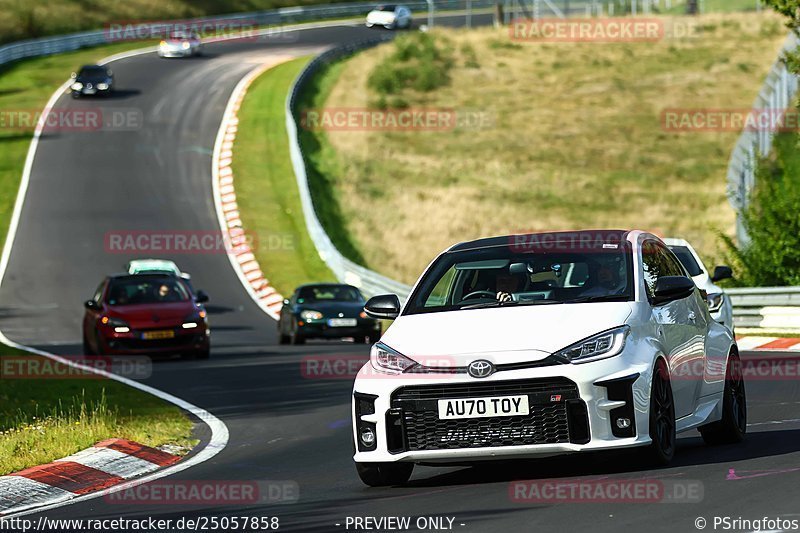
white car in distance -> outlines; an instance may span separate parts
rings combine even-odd
[[[412,19],[411,10],[407,7],[402,5],[388,4],[378,6],[368,13],[366,19],[366,25],[369,29],[375,26],[381,26],[387,29],[406,29],[411,27],[412,23]]]
[[[172,31],[166,38],[160,42],[158,50],[158,55],[163,58],[186,57],[198,56],[202,54],[202,43],[200,37],[196,32],[182,31]]]
[[[369,486],[403,484],[410,478],[415,463],[448,465],[483,460],[538,457],[636,447],[654,464],[667,464],[676,452],[676,434],[698,428],[708,444],[739,442],[746,432],[746,397],[737,345],[730,330],[712,319],[703,296],[676,257],[657,236],[639,231],[584,231],[495,237],[455,245],[435,259],[417,282],[404,306],[395,295],[375,296],[366,303],[365,310],[372,317],[394,320],[355,379],[352,401],[354,459],[360,479]]]
[[[709,273],[696,251],[686,240],[675,238],[665,238],[664,242],[678,258],[699,288],[707,293],[707,301],[712,318],[718,322],[734,330],[732,302],[723,289],[716,284],[716,282],[733,277],[732,268],[723,265],[715,267],[713,274]]]

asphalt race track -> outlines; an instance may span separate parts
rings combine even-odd
[[[99,498],[45,512],[49,518],[79,518],[225,516],[278,516],[282,531],[344,531],[347,516],[444,516],[454,518],[453,529],[467,531],[696,531],[695,518],[721,516],[753,518],[799,515],[796,494],[800,475],[800,388],[796,379],[749,382],[749,434],[743,446],[707,448],[696,432],[681,438],[676,460],[668,469],[644,470],[626,454],[567,457],[521,462],[445,468],[418,467],[408,487],[369,490],[360,483],[351,460],[350,411],[351,379],[307,379],[300,373],[303,356],[333,354],[367,356],[367,349],[346,343],[314,343],[293,347],[278,346],[274,323],[250,300],[223,253],[175,255],[175,259],[211,297],[209,308],[213,332],[212,358],[207,361],[160,360],[147,383],[209,410],[227,424],[231,437],[226,449],[209,461],[167,479],[172,480],[291,480],[300,486],[297,503],[220,506],[109,503]],[[46,132],[40,141],[13,251],[0,294],[0,329],[12,340],[62,354],[80,354],[82,306],[104,274],[118,271],[133,255],[107,253],[104,235],[110,231],[215,231],[218,227],[211,191],[211,152],[227,99],[240,78],[268,54],[308,54],[331,45],[374,36],[374,32],[359,26],[339,26],[294,32],[295,39],[219,43],[207,46],[204,57],[186,60],[162,60],[153,53],[114,62],[119,92],[109,100],[59,100],[57,107],[116,107],[142,110],[143,127],[127,132]],[[511,481],[552,479],[654,479],[702,482],[702,502],[681,504],[633,503],[516,503],[508,497]]]

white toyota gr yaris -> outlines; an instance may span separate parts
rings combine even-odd
[[[394,319],[357,376],[353,393],[353,433],[357,471],[362,481],[371,486],[402,484],[408,480],[415,464],[460,464],[483,460],[537,457],[569,453],[635,447],[656,465],[670,462],[676,449],[676,433],[698,428],[708,444],[739,442],[746,432],[746,399],[740,359],[730,330],[711,319],[705,298],[673,254],[658,237],[645,232],[606,230],[522,235],[484,239],[452,246],[431,263],[402,307],[395,295],[375,296],[364,307],[372,317]]]

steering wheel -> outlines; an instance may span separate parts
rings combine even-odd
[[[474,291],[462,297],[461,301],[463,301],[477,297],[485,297],[493,299],[496,298],[496,294],[490,291],[484,290],[477,290],[479,291]]]

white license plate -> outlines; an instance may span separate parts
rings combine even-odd
[[[357,325],[357,320],[354,318],[334,318],[328,320],[328,326],[333,327],[353,327]]]
[[[488,397],[476,398],[448,399],[438,400],[439,419],[449,419],[474,418],[526,415],[530,413],[529,404],[527,395],[519,396]]]

